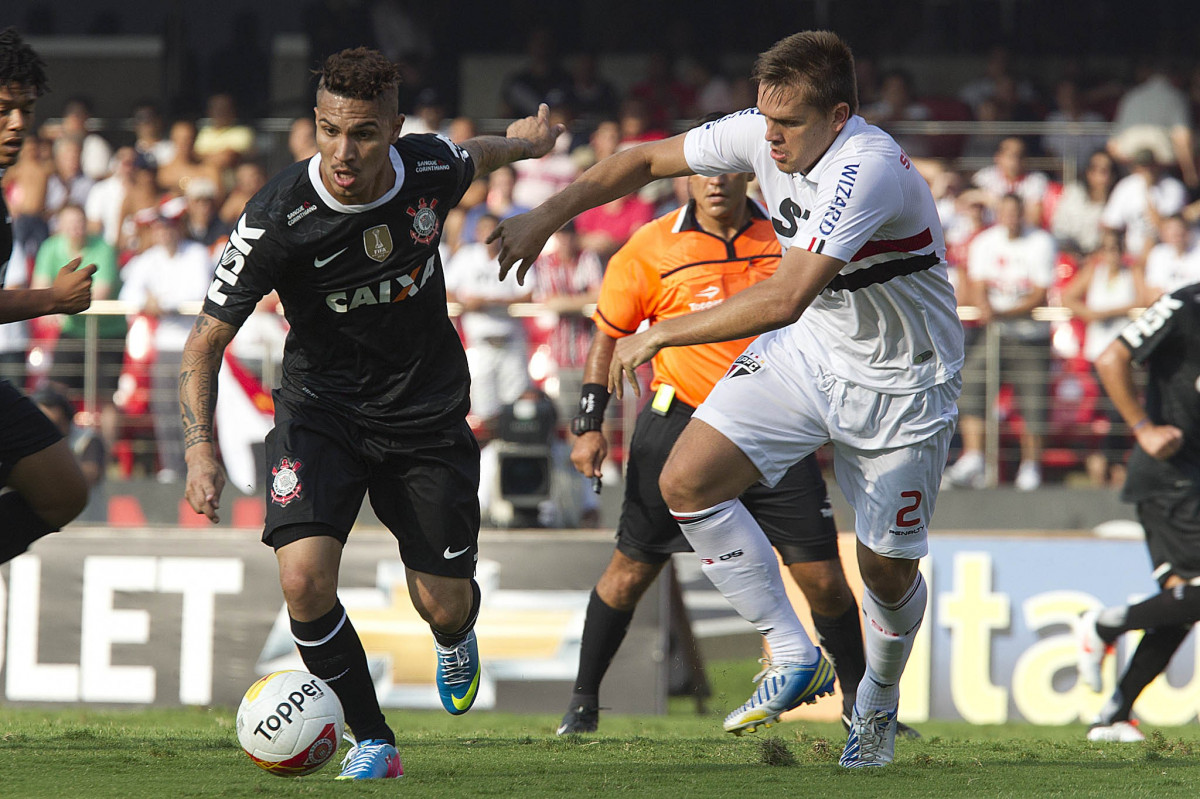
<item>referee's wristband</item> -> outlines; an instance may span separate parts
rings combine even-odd
[[[579,416],[602,421],[610,396],[606,385],[594,383],[586,383],[582,386],[579,404]]]
[[[1151,422],[1148,417],[1144,417],[1139,421],[1131,426],[1131,431],[1135,432],[1141,428],[1150,424]]]

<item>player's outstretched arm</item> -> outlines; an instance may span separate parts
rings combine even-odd
[[[185,497],[196,513],[202,513],[215,523],[220,521],[217,512],[225,480],[222,468],[216,456],[213,435],[213,417],[217,395],[217,381],[224,350],[237,332],[234,326],[202,313],[197,317],[184,349],[179,384],[179,399],[184,432],[184,441],[187,470]]]
[[[558,137],[566,128],[561,124],[551,125],[549,121],[549,107],[544,103],[539,106],[537,115],[514,121],[509,126],[504,137],[496,136],[478,136],[463,142],[461,146],[471,157],[474,164],[476,177],[480,177],[503,165],[528,158],[539,158],[549,153]]]
[[[616,343],[608,374],[608,388],[619,400],[623,395],[623,382],[628,379],[635,394],[641,396],[635,373],[636,367],[648,361],[662,348],[733,340],[757,335],[794,323],[845,264],[842,260],[792,247],[782,258],[776,272],[770,277],[728,298],[715,307],[660,321],[642,332],[623,338]]]
[[[502,241],[498,257],[501,281],[516,265],[518,282],[523,285],[524,277],[551,235],[579,213],[633,192],[655,179],[675,177],[692,174],[684,154],[684,133],[668,139],[645,143],[617,153],[595,164],[563,190],[531,211],[502,221],[488,239]]]
[[[584,477],[597,477],[601,475],[603,463],[607,454],[607,441],[602,430],[595,430],[581,434],[574,439],[571,455],[572,464]],[[585,392],[590,385],[604,386],[607,382],[608,369],[617,340],[598,330],[594,334],[586,359],[583,380]],[[603,416],[603,406],[594,411],[601,419]]]
[[[80,268],[81,259],[77,257],[61,268],[52,285],[42,289],[12,289],[0,291],[0,324],[30,319],[51,314],[75,314],[87,309],[91,305],[93,280],[97,268],[93,263]]]

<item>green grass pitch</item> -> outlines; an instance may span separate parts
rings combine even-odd
[[[717,684],[710,715],[697,716],[686,702],[674,702],[669,716],[602,716],[600,733],[556,739],[557,716],[516,715],[479,711],[457,718],[438,712],[389,712],[406,771],[404,780],[349,784],[335,782],[336,762],[307,778],[283,779],[258,770],[241,751],[233,732],[233,710],[111,710],[0,708],[0,796],[10,799],[41,797],[299,797],[405,795],[426,797],[551,796],[710,797],[829,796],[874,797],[1143,797],[1195,796],[1200,781],[1200,726],[1150,731],[1146,743],[1117,745],[1087,743],[1083,725],[1055,728],[1026,726],[977,727],[961,723],[931,722],[919,725],[922,741],[898,740],[896,764],[886,769],[848,772],[835,765],[845,739],[839,725],[789,723],[737,739],[720,730],[720,712],[745,698],[752,686],[739,677],[736,684]],[[721,673],[754,674],[752,662],[739,669],[720,668]]]

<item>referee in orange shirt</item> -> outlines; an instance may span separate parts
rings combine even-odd
[[[608,449],[601,423],[608,399],[607,376],[617,338],[633,334],[644,320],[651,323],[707,308],[773,274],[782,255],[768,215],[746,195],[750,174],[688,177],[690,203],[641,227],[609,261],[593,319],[597,327],[587,358],[579,414],[572,421],[574,466],[586,477],[598,477]],[[557,730],[558,735],[592,732],[598,728],[600,684],[625,635],[637,604],[672,554],[691,550],[661,496],[657,481],[669,452],[695,410],[719,379],[759,368],[755,362],[738,358],[751,339],[662,349],[653,357],[652,401],[640,412],[629,449],[624,500],[613,556],[590,597],[583,633],[579,668],[568,710]],[[838,551],[837,532],[826,487],[813,455],[797,463],[774,488],[756,484],[741,497],[782,557],[810,605],[819,642],[835,667],[843,693],[843,721],[850,718],[857,686],[865,667],[858,607],[845,578]]]

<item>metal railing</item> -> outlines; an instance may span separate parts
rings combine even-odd
[[[1049,370],[1041,375],[1018,363],[1013,370],[1019,382],[1035,381],[1046,404],[1045,449],[1055,456],[1056,470],[1082,472],[1088,453],[1101,447],[1106,424],[1102,410],[1102,394],[1094,374],[1067,371],[1068,361],[1051,357]],[[964,374],[964,381],[982,380],[985,386],[985,452],[987,483],[993,486],[1000,483],[1002,474],[1015,466],[1017,447],[1013,423],[1019,411],[1012,403],[1001,402],[1003,391],[999,336],[994,326],[986,326],[978,334],[986,349],[985,368],[982,374]],[[81,424],[98,425],[99,410],[113,399],[100,396],[102,350],[113,350],[114,341],[97,336],[100,318],[111,315],[131,316],[140,310],[120,301],[96,301],[82,316],[85,321],[84,339],[60,341],[58,347],[83,347],[83,379]],[[265,388],[277,387],[282,353],[277,348],[266,347],[248,357],[243,348],[240,360],[261,378]],[[614,401],[606,427],[614,443],[622,434],[631,435],[641,401],[627,391],[625,401]],[[1064,322],[1072,318],[1067,308],[1048,306],[1035,309],[1032,318],[1048,322]],[[540,303],[520,303],[510,306],[510,314],[517,318],[530,318],[550,311]],[[1087,419],[1063,422],[1068,412],[1080,403],[1092,407]],[[151,456],[153,445],[150,441],[134,440],[133,445],[138,455]],[[1128,434],[1118,418],[1106,434],[1111,438]],[[968,323],[978,318],[976,308],[962,307],[959,316]],[[190,316],[198,312],[201,303],[191,303],[179,311]],[[45,360],[31,372],[35,375],[50,374]],[[450,315],[457,316],[461,307],[451,302]],[[33,348],[47,349],[46,345],[35,340]],[[567,418],[559,420],[564,436]],[[570,404],[573,398],[565,398],[560,407]],[[616,448],[615,457],[621,458],[621,448]],[[591,309],[585,309],[584,316],[590,316]]]

